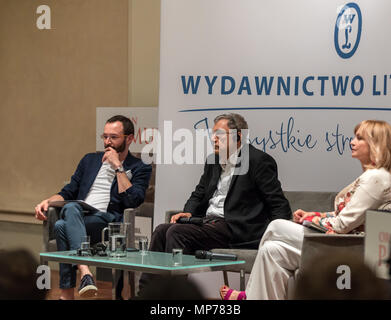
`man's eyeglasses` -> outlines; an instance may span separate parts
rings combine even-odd
[[[212,133],[212,137],[216,137],[220,139],[228,136],[232,134],[236,133],[236,130],[229,130],[228,132],[224,130],[216,130],[216,131]]]
[[[111,135],[103,134],[99,137],[101,137],[101,139],[105,141],[105,140],[109,139],[111,141],[115,141],[121,138],[121,137],[125,137],[129,135]]]

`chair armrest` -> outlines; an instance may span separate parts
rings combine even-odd
[[[134,222],[134,216],[135,218],[137,208],[127,208],[129,209],[125,209],[123,215],[123,222],[126,223],[130,223]]]
[[[152,218],[153,220],[154,212],[154,203],[146,202],[145,202],[135,209],[136,213],[136,216],[143,217]]]
[[[170,223],[171,217],[176,214],[182,212],[181,210],[168,210],[167,212],[166,210],[165,219],[165,223]]]
[[[135,239],[135,218],[138,208],[128,208],[124,210],[123,217],[123,222],[125,223],[129,223],[130,225],[130,230],[128,230],[126,242],[126,246],[129,248],[133,248],[134,247]]]
[[[129,234],[128,235],[127,243],[127,247],[134,247],[136,238],[135,237],[136,232],[135,231],[135,218],[138,217],[144,217],[152,219],[151,224],[151,234],[152,232],[153,222],[154,208],[154,204],[152,203],[147,203],[143,202],[139,207],[135,208],[129,208],[124,210],[123,222],[126,223],[130,223],[131,225],[131,230]]]
[[[44,252],[48,252],[49,247],[49,241],[53,239],[55,239],[54,228],[56,221],[60,219],[60,216],[61,208],[53,207],[49,207],[45,214],[47,218],[47,220],[43,221],[43,248]]]

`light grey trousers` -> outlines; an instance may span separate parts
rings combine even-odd
[[[246,295],[248,300],[276,300],[287,299],[288,281],[289,279],[299,267],[303,240],[306,227],[288,220],[278,219],[270,223],[263,236],[260,243],[256,259],[254,263],[246,289]]]

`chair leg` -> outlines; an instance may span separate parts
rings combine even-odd
[[[112,299],[115,300],[119,300],[122,298],[121,295],[123,287],[124,275],[124,271],[116,269],[112,269]]]
[[[130,297],[133,298],[135,297],[136,282],[135,277],[135,272],[128,272],[128,281],[130,288]]]
[[[229,284],[227,271],[223,271],[224,284],[229,287]]]
[[[240,271],[240,291],[245,291],[245,272],[242,268]]]
[[[44,259],[46,258],[40,257],[40,265],[47,265],[48,267],[49,263],[48,260]]]
[[[131,292],[130,285],[130,281],[129,276],[130,278],[130,272],[128,271],[123,271],[122,286],[122,291],[120,294],[124,300],[129,300],[131,295],[130,290]],[[117,295],[118,297],[118,293],[117,291]]]

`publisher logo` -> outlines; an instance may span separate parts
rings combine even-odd
[[[361,11],[359,7],[356,3],[348,3],[340,10],[336,20],[335,28],[334,33],[334,43],[337,54],[343,59],[347,59],[353,56],[357,49],[360,41],[362,25],[362,18]]]

